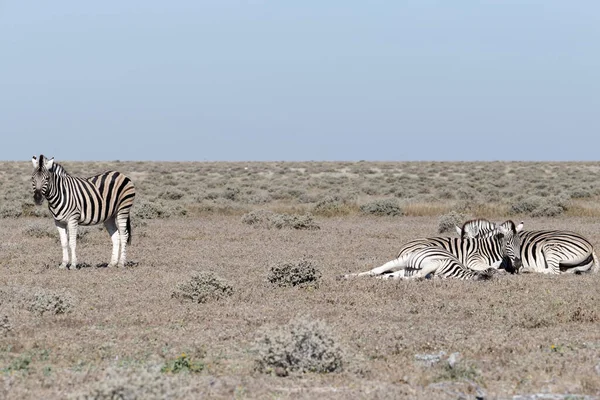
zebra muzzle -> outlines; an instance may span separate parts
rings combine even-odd
[[[34,190],[34,201],[36,205],[41,205],[43,202],[44,197],[42,195],[41,191],[36,190],[35,192]]]

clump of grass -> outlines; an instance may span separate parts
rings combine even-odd
[[[303,215],[293,214],[280,214],[264,210],[257,211],[252,211],[243,215],[242,218],[242,222],[249,225],[261,226],[269,228],[273,227],[279,229],[315,230],[320,229],[319,225],[315,223],[312,215],[308,214]]]
[[[176,188],[170,188],[158,194],[158,198],[168,200],[179,200],[185,196],[184,192]]]
[[[367,214],[381,216],[399,216],[403,215],[403,211],[396,199],[380,199],[382,200],[377,200],[361,205],[360,209],[362,213]]]
[[[55,292],[42,289],[38,289],[33,295],[28,306],[28,310],[39,315],[42,315],[47,313],[55,315],[68,313],[72,311],[75,305],[75,298],[67,291]]]
[[[317,287],[321,277],[321,273],[316,265],[315,265],[310,261],[303,259],[295,263],[290,262],[280,264],[271,268],[268,278],[269,282],[280,287],[292,287],[296,286],[303,287],[309,287],[307,286]]]
[[[443,215],[438,218],[438,233],[444,233],[452,231],[453,233],[455,230],[455,226],[461,226],[465,219],[465,215],[461,213],[455,211],[451,211],[451,212]]]
[[[217,300],[233,295],[233,287],[227,282],[213,273],[201,271],[193,275],[191,279],[187,282],[178,284],[176,290],[173,292],[171,297],[186,301],[191,301],[194,303],[205,303],[212,300]]]
[[[166,362],[161,369],[161,372],[166,373],[171,373],[190,372],[195,373],[200,372],[206,367],[202,362],[193,360],[188,357],[186,353],[183,353],[175,359]]]
[[[273,373],[283,377],[295,372],[302,373],[311,372],[320,373],[341,372],[344,365],[345,354],[327,326],[321,321],[302,318],[291,322],[287,325],[271,330],[263,330],[256,341],[253,350],[256,354],[255,361],[255,370],[264,373]]]

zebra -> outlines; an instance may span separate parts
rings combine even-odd
[[[518,228],[511,220],[509,224],[498,226],[495,231],[485,237],[473,238],[453,238],[449,237],[427,238],[414,240],[404,245],[396,258],[380,266],[365,272],[345,275],[345,277],[364,276],[373,276],[389,274],[394,278],[399,277],[411,277],[415,268],[421,271],[415,276],[424,277],[437,274],[448,277],[453,276],[449,271],[457,271],[461,268],[476,272],[488,271],[490,268],[497,269],[502,265],[509,262],[517,265],[521,262],[519,258],[521,242],[517,231]],[[409,272],[398,272],[407,268]]]
[[[399,258],[405,254],[412,252],[421,248],[434,246],[443,248],[458,258],[460,262],[468,268],[476,270],[484,270],[491,266],[497,269],[506,267],[508,265],[520,265],[520,242],[516,243],[515,233],[520,231],[523,227],[523,222],[516,226],[512,221],[506,221],[503,225],[502,230],[491,222],[484,238],[500,234],[502,234],[503,240],[507,243],[502,247],[505,254],[501,260],[495,259],[493,263],[490,262],[491,258],[485,259],[473,256],[472,251],[473,243],[466,239],[474,239],[479,237],[474,236],[455,238],[457,237],[433,237],[417,239],[408,242],[403,245],[395,258]],[[463,226],[467,230],[471,230],[472,226],[471,221],[467,221]]]
[[[421,279],[430,277],[437,278],[453,278],[463,280],[485,280],[491,278],[495,272],[495,268],[489,267],[482,271],[474,270],[466,267],[450,252],[440,247],[432,246],[420,248],[411,252],[407,252],[378,268],[365,272],[347,275],[347,277],[354,276],[376,276],[391,279],[397,279],[401,278],[408,279]]]
[[[94,225],[103,222],[111,238],[113,246],[111,260],[108,267],[125,266],[126,252],[126,245],[131,242],[131,229],[130,210],[133,204],[135,196],[135,189],[131,180],[121,172],[109,171],[87,178],[83,178],[70,175],[60,164],[54,162],[54,158],[49,159],[40,154],[39,160],[33,155],[32,162],[34,168],[32,176],[34,202],[40,206],[45,198],[48,202],[48,207],[52,215],[60,237],[63,255],[59,268],[75,269],[77,265],[76,248],[76,240],[78,225]]]
[[[522,243],[520,257],[522,261],[522,267],[513,267],[515,272],[536,272],[552,274],[589,272],[598,272],[600,265],[592,245],[588,239],[575,232],[564,230],[534,230],[518,232]],[[487,235],[494,224],[484,219],[478,219],[464,223],[462,228],[456,228],[458,233],[472,238]]]

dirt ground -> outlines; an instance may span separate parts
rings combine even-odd
[[[134,265],[122,270],[94,267],[109,260],[111,246],[107,233],[99,227],[91,227],[78,243],[78,260],[91,266],[72,271],[58,269],[62,252],[50,218],[2,219],[0,226],[1,244],[0,317],[5,317],[0,334],[0,398],[111,398],[105,393],[129,393],[127,398],[181,398],[186,397],[303,399],[393,398],[510,398],[545,393],[600,397],[600,274],[548,276],[538,275],[498,276],[488,282],[434,281],[389,281],[370,279],[339,280],[341,274],[366,270],[393,259],[403,241],[436,234],[437,217],[392,217],[354,216],[315,219],[319,230],[272,229],[244,224],[239,216],[212,215],[200,218],[177,218],[134,221],[133,244],[129,247],[128,258]],[[297,317],[320,320],[327,325],[346,354],[342,372],[294,374],[285,377],[255,372],[253,346],[259,331],[279,328]],[[232,297],[200,304],[187,303],[170,297],[179,283],[187,281],[196,271],[211,271],[234,286]],[[268,283],[269,268],[283,262],[294,262],[304,258],[319,266],[322,276],[318,288],[281,288]],[[526,229],[556,228],[571,229],[588,236],[595,245],[600,245],[600,220],[561,217],[525,220]],[[62,314],[35,312],[31,298],[41,290],[59,295],[73,303],[72,311]],[[155,373],[156,368],[184,354],[205,366],[200,373]],[[452,353],[458,361],[451,369],[447,360]]]

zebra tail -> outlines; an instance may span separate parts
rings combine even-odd
[[[130,216],[128,216],[126,228],[127,228],[128,235],[127,244],[131,244],[132,237],[132,233],[131,220]]]

